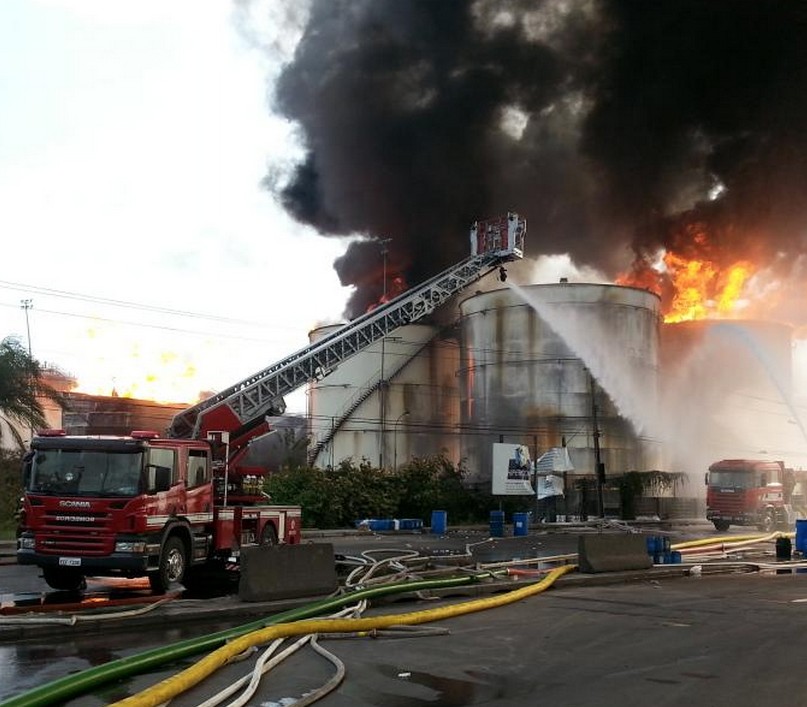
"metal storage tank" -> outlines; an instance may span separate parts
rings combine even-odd
[[[469,480],[487,489],[490,482],[493,442],[526,443],[536,456],[551,447],[568,446],[572,462],[579,473],[596,473],[595,428],[599,431],[600,457],[608,474],[659,468],[659,444],[655,438],[660,299],[646,290],[612,285],[562,282],[548,285],[514,286],[473,296],[461,302],[461,366],[459,370],[461,415],[461,455],[468,464]]]
[[[802,464],[807,456],[807,434],[792,396],[792,326],[776,322],[753,320],[700,320],[687,322],[663,324],[661,334],[662,406],[675,431],[665,445],[670,465],[692,472],[698,489],[702,490],[703,473],[713,461],[724,458],[750,458],[782,460],[791,465]]]
[[[414,456],[428,456],[442,451],[453,460],[458,456],[458,444],[455,433],[458,421],[458,398],[455,375],[458,365],[458,347],[455,337],[440,335],[438,327],[415,324],[399,328],[388,336],[347,360],[322,380],[310,384],[308,407],[311,443],[308,460],[316,467],[336,466],[346,458],[358,462],[365,458],[373,465],[389,468],[402,464]],[[309,337],[312,343],[333,332],[338,326],[327,326],[311,331]]]

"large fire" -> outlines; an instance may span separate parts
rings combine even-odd
[[[710,318],[729,318],[741,316],[741,310],[743,289],[754,271],[754,266],[747,260],[738,260],[724,267],[705,257],[689,258],[671,251],[664,251],[656,264],[651,264],[643,260],[635,262],[632,271],[617,278],[617,284],[641,287],[654,292],[662,297],[664,321],[670,323]]]
[[[388,280],[386,293],[381,296],[378,301],[369,305],[366,312],[370,312],[380,305],[387,303],[407,290],[408,286],[404,278],[400,276],[394,276]]]
[[[126,397],[165,403],[185,403],[198,401],[201,387],[196,374],[196,368],[189,356],[148,346],[138,342],[128,341],[100,327],[86,331],[94,357],[92,372],[83,374],[77,378],[74,391],[93,395]]]

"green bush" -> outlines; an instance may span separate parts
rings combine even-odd
[[[16,521],[15,514],[18,506],[18,502],[22,492],[21,483],[21,454],[17,452],[11,452],[0,449],[0,533],[6,535],[16,529]]]
[[[324,528],[352,527],[356,521],[368,518],[419,518],[428,525],[433,509],[446,510],[451,523],[487,522],[490,510],[499,506],[499,502],[489,495],[467,488],[463,483],[464,469],[455,466],[441,454],[430,457],[413,459],[396,471],[375,468],[366,459],[357,464],[347,459],[334,468],[323,470],[307,468],[288,469],[275,473],[268,479],[265,490],[271,495],[273,502],[296,504],[302,506],[304,526]]]

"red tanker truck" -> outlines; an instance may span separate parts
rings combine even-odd
[[[714,463],[710,466],[705,479],[707,487],[707,504],[706,516],[718,531],[726,531],[731,525],[756,526],[760,531],[768,532],[778,527],[789,527],[800,504],[794,509],[794,502],[799,500],[793,493],[801,484],[799,473],[785,467],[783,461],[769,461],[742,459],[726,459]]]

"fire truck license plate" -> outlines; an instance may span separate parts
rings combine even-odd
[[[59,559],[59,566],[65,566],[76,567],[81,565],[81,558],[61,557]]]

